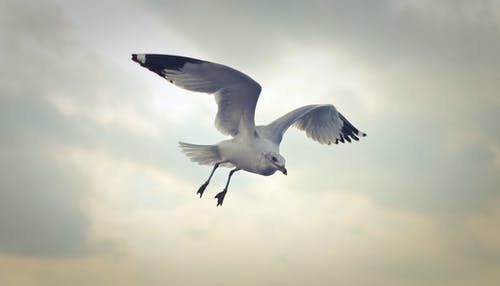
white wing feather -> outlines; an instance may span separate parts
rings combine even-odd
[[[358,136],[367,136],[356,128],[340,113],[336,109],[333,105],[327,104],[325,105],[309,105],[298,108],[277,119],[268,125],[264,126],[258,126],[257,130],[260,135],[272,141],[277,144],[281,142],[284,132],[292,125],[301,130],[305,131],[306,135],[312,139],[322,144],[343,143],[346,141],[351,142],[351,140],[359,140]]]

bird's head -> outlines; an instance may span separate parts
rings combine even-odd
[[[287,175],[287,170],[285,167],[285,160],[280,154],[273,152],[266,152],[264,154],[266,161],[267,165],[271,167],[275,170],[277,170],[281,171],[284,175]]]

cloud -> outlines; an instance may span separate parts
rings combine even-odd
[[[497,126],[498,39],[495,28],[499,16],[478,4],[447,2],[432,6],[406,1],[265,2],[239,3],[172,1],[86,3],[69,1],[42,2],[2,1],[0,10],[2,58],[0,85],[1,176],[0,181],[0,285],[110,285],[218,284],[329,285],[333,282],[349,285],[476,285],[494,285],[498,278],[498,197],[499,135]],[[309,140],[299,130],[288,130],[281,151],[287,159],[289,176],[264,177],[242,172],[235,175],[223,208],[216,208],[212,197],[223,187],[228,170],[218,170],[203,199],[194,194],[211,169],[191,164],[175,147],[178,140],[209,145],[223,138],[212,126],[216,108],[212,98],[179,90],[130,62],[130,53],[139,51],[183,54],[212,60],[244,70],[264,86],[256,121],[266,122],[294,107],[313,102],[330,102],[370,136],[358,144],[323,147]]]
[[[2,41],[7,57],[3,57],[4,64],[0,67],[4,75],[0,89],[1,113],[2,152],[1,206],[1,218],[0,252],[21,255],[43,257],[51,256],[58,257],[86,255],[96,250],[99,246],[86,240],[90,222],[84,208],[90,187],[85,173],[68,168],[57,159],[58,148],[67,145],[85,146],[89,148],[107,148],[126,155],[131,146],[141,144],[136,141],[124,149],[114,148],[118,136],[130,136],[147,143],[147,138],[154,138],[158,142],[160,134],[157,127],[147,115],[138,115],[140,99],[133,98],[112,74],[109,64],[81,45],[74,37],[60,8],[52,2],[34,4],[21,1],[2,2],[2,11],[12,11],[3,18]]]
[[[421,1],[408,0],[404,1],[392,1],[391,5],[397,12],[408,13],[417,18],[423,22],[430,22],[431,25],[445,26],[449,29],[459,23],[464,24],[473,25],[494,26],[500,24],[498,21],[499,16],[498,9],[498,2],[494,1],[483,1],[479,2],[461,1],[441,1],[438,5],[434,5],[429,1]]]
[[[53,146],[55,142],[38,130],[34,130],[29,120],[19,118],[36,118],[42,120],[52,120],[51,115],[33,105],[27,110],[28,106],[24,105],[25,112],[21,112],[17,107],[6,100],[2,99],[1,109],[2,133],[1,156],[0,201],[0,252],[30,256],[66,256],[81,255],[88,252],[90,248],[86,241],[86,230],[89,225],[89,221],[82,211],[83,200],[88,187],[84,178],[78,173],[59,164],[51,155]]]
[[[112,160],[101,166],[107,169],[114,165],[118,166],[117,185],[109,185],[115,192],[111,193],[103,189],[93,193],[94,201],[103,206],[94,218],[98,228],[94,235],[110,237],[122,242],[122,254],[97,256],[44,263],[21,258],[13,258],[6,269],[28,269],[43,281],[53,285],[73,280],[77,286],[91,281],[97,285],[124,280],[132,285],[146,282],[150,285],[161,285],[166,282],[191,285],[207,282],[223,285],[239,284],[250,285],[271,283],[277,285],[302,285],[308,281],[314,281],[318,285],[330,285],[332,281],[355,285],[385,285],[388,281],[404,285],[438,284],[444,281],[458,285],[468,285],[479,282],[485,285],[493,285],[498,277],[494,264],[484,264],[485,254],[495,261],[498,252],[483,253],[475,251],[482,248],[492,250],[499,243],[492,231],[497,221],[494,203],[483,215],[445,219],[405,210],[392,209],[379,205],[365,196],[346,191],[334,191],[314,193],[292,191],[286,185],[248,190],[234,190],[224,209],[213,208],[213,201],[192,200],[193,193],[182,195],[184,203],[171,207],[168,202],[178,190],[157,188],[152,193],[160,203],[153,207],[147,204],[124,205],[122,200],[117,200],[115,186],[119,186],[121,178],[137,171],[135,166],[118,163]],[[91,156],[89,165],[104,158]],[[1,279],[18,276],[7,273]],[[88,154],[81,153],[81,159],[86,160]],[[80,151],[73,150],[76,159]],[[248,208],[249,202],[258,207]],[[142,174],[155,175],[148,171]],[[362,270],[364,275],[356,275]]]
[[[4,139],[1,143],[2,168],[0,210],[1,216],[0,252],[16,255],[46,257],[80,256],[89,252],[91,248],[86,239],[86,231],[90,222],[82,211],[82,205],[87,187],[85,179],[79,173],[60,165],[51,155],[54,147],[59,143],[53,136],[57,132],[61,138],[73,132],[68,127],[42,99],[59,86],[59,81],[64,80],[67,65],[58,57],[71,47],[64,21],[59,9],[51,3],[29,3],[21,1],[3,1],[2,6],[2,45],[4,57],[0,68],[3,75],[1,87],[1,132]]]

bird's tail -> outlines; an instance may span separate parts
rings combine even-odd
[[[197,163],[201,165],[213,165],[217,163],[222,161],[220,154],[219,149],[217,145],[199,145],[182,142],[179,142],[179,146],[182,150],[185,155],[192,161]]]

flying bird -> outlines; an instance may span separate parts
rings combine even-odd
[[[217,206],[222,205],[232,176],[237,171],[242,170],[266,176],[273,175],[277,170],[286,175],[285,158],[279,153],[279,147],[285,132],[291,125],[305,132],[307,136],[321,144],[335,144],[356,141],[362,136],[367,136],[355,127],[331,104],[316,104],[303,106],[289,112],[266,125],[256,126],[254,119],[256,105],[262,87],[254,80],[245,74],[227,66],[202,60],[181,56],[153,54],[132,54],[132,60],[179,87],[194,92],[200,92],[214,95],[218,108],[215,120],[215,127],[223,134],[232,136],[232,139],[222,141],[212,145],[201,145],[179,142],[179,146],[191,161],[204,165],[209,165],[213,167],[208,178],[199,188],[197,192],[201,198],[213,175],[217,168],[221,166],[233,168],[229,173],[224,189],[215,196],[217,200]]]

